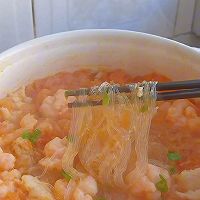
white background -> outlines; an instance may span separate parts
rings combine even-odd
[[[189,42],[192,31],[193,32],[198,35],[200,32],[200,0],[99,0],[19,0],[0,0],[0,52],[19,43],[32,39],[32,38],[54,33],[64,31],[89,28],[112,28],[125,29],[146,32],[170,38],[175,38],[178,40],[184,40],[181,38],[186,38]]]

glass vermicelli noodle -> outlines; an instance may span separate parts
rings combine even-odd
[[[84,107],[74,107],[71,126],[69,135],[75,140],[68,145],[68,146],[62,160],[62,165],[64,170],[75,175],[79,176],[79,172],[77,172],[73,164],[74,158],[76,155],[86,170],[86,171],[98,180],[101,184],[128,189],[134,181],[146,174],[148,162],[148,146],[149,130],[152,118],[156,110],[155,102],[156,100],[156,82],[145,82],[129,85],[131,92],[127,94],[117,92],[117,85],[112,85],[103,83],[99,88],[95,87],[91,93],[94,96],[102,96],[106,94],[106,98],[110,101],[105,105],[101,106],[92,106],[88,104]],[[89,97],[83,94],[84,98],[79,96],[79,101],[86,104],[89,99]],[[131,155],[135,158],[132,163],[129,163]],[[127,168],[128,164],[132,166],[127,172]]]

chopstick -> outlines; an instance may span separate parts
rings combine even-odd
[[[176,90],[181,89],[189,89],[200,88],[200,80],[188,80],[186,81],[177,81],[173,82],[157,83],[156,88],[157,91]],[[92,89],[90,88],[80,88],[82,89],[74,90],[67,90],[66,92],[66,96],[79,96],[84,94],[85,95],[90,95]],[[123,85],[125,86],[118,86],[117,88],[120,93],[128,93],[130,92],[130,88],[129,90],[128,85]]]
[[[156,90],[159,91],[174,90],[185,89],[189,89],[200,88],[200,80],[189,80],[185,81],[178,81],[170,82],[158,83],[156,86]]]
[[[171,100],[180,99],[195,98],[200,97],[200,80],[189,80],[185,81],[179,81],[173,82],[159,83],[156,85],[157,97],[156,101]],[[92,92],[91,94],[92,89],[90,88],[82,88],[78,90],[67,90],[66,92],[66,96],[75,96],[88,95],[92,95]],[[98,101],[89,101],[88,99],[87,104],[82,102],[77,102],[69,103],[68,106],[69,108],[76,107],[80,107],[84,106],[89,105],[93,106],[102,105],[102,100]],[[124,85],[126,86],[118,86],[118,92],[123,93],[129,93],[130,91],[128,85]],[[174,91],[168,91],[170,90],[176,90]]]
[[[183,90],[168,92],[157,93],[157,101],[170,100],[181,99],[196,98],[200,97],[200,88],[198,89],[193,89]]]
[[[196,98],[200,97],[200,89],[188,89],[190,90],[185,90],[169,92],[157,93],[157,97],[156,101],[173,100],[179,99]],[[87,104],[86,102],[79,102],[79,101],[71,103],[68,103],[68,107],[70,108],[75,107],[82,107],[90,105],[91,106],[95,106],[102,105],[103,100],[95,101],[87,100]]]

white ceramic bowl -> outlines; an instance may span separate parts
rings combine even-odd
[[[106,66],[113,69],[116,68],[122,68],[136,75],[143,74],[155,71],[166,75],[175,80],[186,79],[194,79],[200,77],[200,53],[192,48],[170,40],[155,36],[142,33],[116,30],[85,30],[81,31],[74,31],[47,36],[33,40],[17,46],[5,52],[0,55],[0,97],[4,96],[9,92],[35,79],[47,76],[60,71],[73,71],[83,67],[92,68],[96,68],[100,66]]]

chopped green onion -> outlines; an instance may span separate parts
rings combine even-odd
[[[24,138],[22,139],[30,140],[31,136],[31,132],[30,132],[27,130],[23,132],[21,137]]]
[[[35,129],[32,133],[31,141],[32,143],[36,143],[38,139],[39,139],[41,135],[41,131],[39,129]]]
[[[170,167],[169,169],[169,173],[172,175],[176,173],[177,169],[176,171],[176,167]]]
[[[104,92],[103,99],[103,105],[107,105],[106,106],[110,104],[110,97],[108,93],[106,92]]]
[[[181,159],[181,157],[179,153],[175,152],[169,151],[167,155],[168,159],[172,161],[177,161]]]
[[[158,181],[155,185],[158,191],[163,192],[167,192],[168,190],[168,185],[166,180],[160,173],[159,178],[160,176],[160,181]]]
[[[35,129],[32,133],[29,131],[24,131],[22,135],[22,138],[28,140],[32,143],[35,144],[40,137],[41,133],[42,132],[38,129]]]
[[[72,179],[72,175],[70,173],[66,172],[63,170],[61,173],[64,178],[68,181],[70,181]]]
[[[148,106],[149,105],[145,104],[140,108],[140,112],[142,112],[143,113],[148,111]]]
[[[66,136],[66,138],[70,143],[74,143],[75,141],[75,136],[73,135],[70,135]]]

